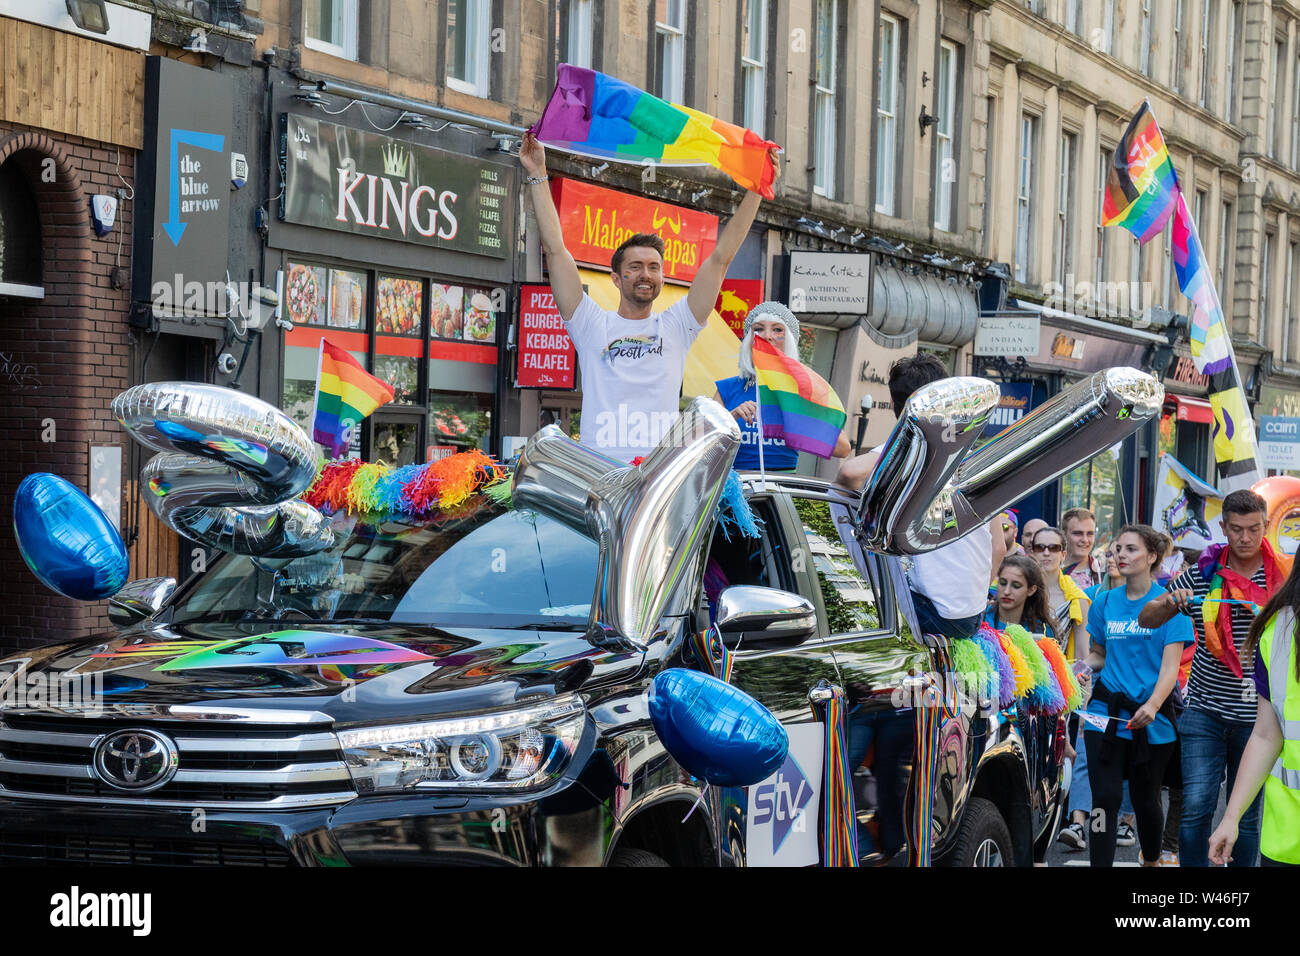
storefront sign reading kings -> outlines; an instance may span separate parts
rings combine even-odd
[[[517,203],[516,168],[293,114],[282,116],[281,153],[286,173],[285,193],[279,216],[289,222],[438,247],[502,259],[508,257],[514,237],[514,210]]]
[[[521,388],[571,389],[575,387],[575,374],[576,350],[565,329],[550,286],[542,285],[522,285],[521,290],[518,337],[518,361],[516,385]]]
[[[700,266],[716,245],[718,230],[718,217],[668,203],[616,191],[569,179],[552,179],[552,191],[559,214],[566,247],[577,261],[608,268],[614,251],[626,238],[639,233],[657,233],[664,241],[664,278],[689,281],[694,278]]]

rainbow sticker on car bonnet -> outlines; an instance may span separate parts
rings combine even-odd
[[[272,667],[290,665],[319,666],[323,665],[386,664],[405,663],[433,659],[428,655],[380,640],[332,633],[296,630],[285,630],[252,637],[235,639],[189,653],[154,667],[155,672],[234,667]]]

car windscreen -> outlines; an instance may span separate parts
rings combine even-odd
[[[427,521],[380,521],[340,514],[331,519],[337,541],[329,550],[301,558],[270,560],[228,555],[178,598],[171,620],[175,624],[209,621],[387,621],[395,624],[576,629],[586,625],[594,586],[598,550],[595,541],[550,518],[529,510],[509,510],[481,497],[453,515],[439,515]]]

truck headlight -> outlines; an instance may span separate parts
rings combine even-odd
[[[337,732],[357,792],[363,795],[385,791],[422,790],[463,790],[520,791],[540,789],[560,776],[578,745],[585,722],[585,710],[580,698],[572,696],[518,709],[482,715],[406,724],[375,726]]]

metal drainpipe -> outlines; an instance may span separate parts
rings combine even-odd
[[[332,79],[313,79],[303,75],[297,70],[290,70],[291,75],[305,83],[309,83],[319,92],[360,100],[391,108],[410,112],[455,123],[462,123],[498,133],[520,136],[525,132],[526,128],[447,108],[410,98],[367,89]]]

